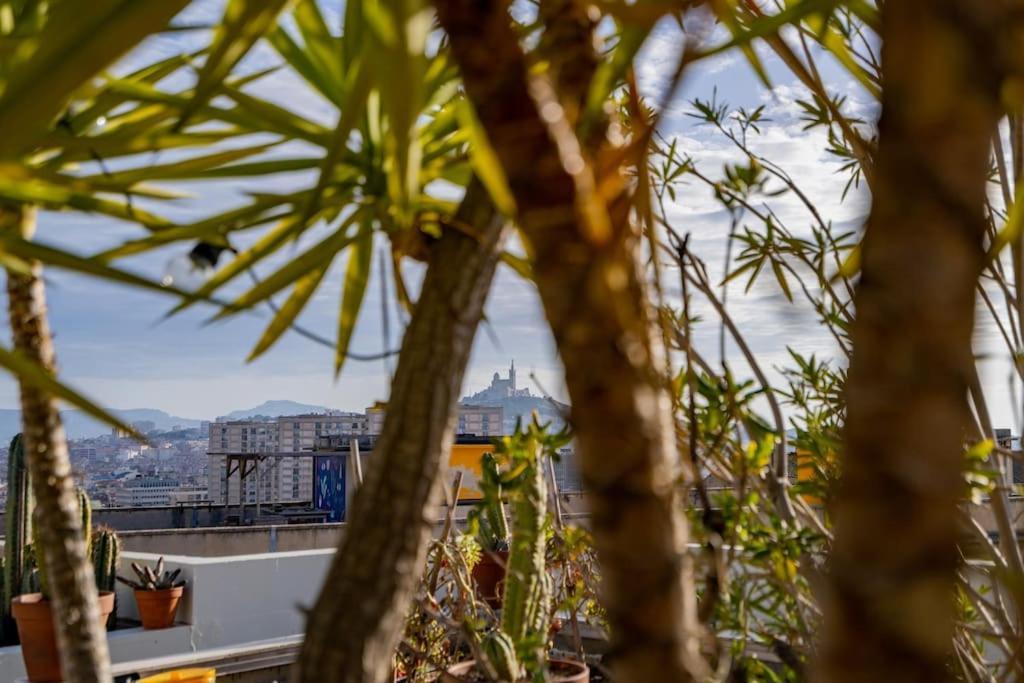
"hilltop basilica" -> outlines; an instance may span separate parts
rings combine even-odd
[[[516,371],[513,359],[510,366],[507,379],[502,379],[499,373],[495,372],[489,387],[477,393],[463,399],[463,403],[477,403],[496,402],[511,398],[532,398],[529,388],[518,389],[516,382]]]

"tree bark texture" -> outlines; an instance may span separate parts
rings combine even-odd
[[[363,483],[352,503],[346,532],[309,620],[300,662],[300,681],[311,683],[383,683],[390,675],[393,656],[424,562],[432,527],[438,519],[442,474],[447,464],[454,435],[456,407],[471,349],[500,254],[506,220],[495,212],[485,190],[474,180],[455,217],[461,228],[447,227],[431,249],[427,272],[409,327],[405,332],[384,423]]]
[[[582,159],[594,152],[563,138],[572,121],[557,120],[572,115],[538,99],[537,84],[510,23],[505,1],[435,0],[439,16],[461,70],[464,85],[500,161],[517,205],[518,223],[531,245],[536,283],[563,362],[572,406],[570,418],[581,454],[581,472],[588,495],[593,531],[603,573],[603,603],[612,627],[613,669],[617,682],[688,681],[704,669],[699,656],[692,569],[686,550],[687,532],[679,483],[679,458],[675,448],[662,351],[640,271],[638,238],[628,223],[628,196],[584,196],[577,176]],[[610,234],[594,234],[594,201],[611,225]],[[573,65],[561,63],[555,78],[563,82]],[[558,101],[572,100],[573,93],[559,93]],[[554,128],[561,123],[562,139],[556,142]],[[602,188],[601,180],[618,181],[610,175],[590,185]]]
[[[983,264],[984,206],[989,163],[989,146],[1000,115],[1004,76],[1018,71],[1011,55],[1020,51],[1021,3],[1017,0],[891,0],[883,5],[882,22],[884,84],[872,209],[863,244],[862,271],[857,291],[842,478],[835,508],[835,536],[825,608],[824,644],[816,675],[819,681],[935,681],[949,679],[954,627],[954,583],[957,566],[958,506],[965,492],[962,447],[968,418],[966,398],[973,365],[971,342],[977,281]]]
[[[56,399],[31,385],[21,381],[20,390],[24,444],[35,503],[33,520],[43,547],[35,550],[45,554],[62,669],[66,680],[73,683],[109,682],[111,678],[105,628],[100,618],[97,589],[82,533],[81,519],[71,471],[67,442]],[[15,350],[50,373],[56,374],[55,354],[48,322],[41,264],[32,262],[30,275],[7,271],[10,326]],[[24,238],[31,238],[35,227],[35,209],[22,205],[0,205],[0,230],[15,231]]]

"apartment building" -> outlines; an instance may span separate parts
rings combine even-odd
[[[211,503],[239,505],[241,477],[233,475],[228,482],[226,453],[297,453],[312,451],[321,438],[354,435],[379,435],[383,424],[385,411],[383,407],[374,406],[361,413],[345,412],[284,416],[269,420],[251,420],[216,422],[209,424],[208,459],[208,495]],[[247,504],[278,502],[295,502],[309,500],[312,494],[314,475],[312,457],[277,456],[262,461],[258,472],[246,477],[245,500]],[[485,437],[500,436],[503,432],[503,409],[499,406],[460,405],[456,433]]]
[[[232,477],[228,491],[226,453],[283,453],[311,451],[320,437],[365,434],[367,427],[367,416],[359,413],[331,413],[284,416],[268,421],[235,421],[210,423],[208,452],[209,460],[208,478],[209,500],[216,504],[240,504],[240,477]],[[246,478],[246,503],[256,503],[258,493],[261,502],[289,502],[309,500],[312,491],[313,473],[313,460],[308,457],[276,457],[263,460],[258,474]]]
[[[504,412],[502,406],[485,406],[465,404],[460,404],[458,408],[459,412],[456,428],[456,434],[472,435],[488,437],[499,436],[504,433],[503,426]],[[381,406],[374,406],[366,409],[366,414],[368,434],[375,435],[381,433],[386,412],[385,408]]]

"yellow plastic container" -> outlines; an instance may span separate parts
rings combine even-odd
[[[216,679],[216,669],[210,669],[192,668],[167,672],[141,679],[136,683],[214,683]]]

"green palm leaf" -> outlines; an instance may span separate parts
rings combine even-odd
[[[371,269],[373,242],[373,230],[367,219],[360,232],[347,264],[340,308],[338,333],[335,360],[335,376],[339,375],[344,363],[366,291]]]
[[[229,0],[223,18],[216,31],[209,52],[209,56],[200,71],[192,100],[183,110],[179,126],[183,125],[196,110],[206,104],[235,66],[253,46],[274,24],[279,14],[292,0]]]
[[[174,15],[188,4],[189,0],[162,0],[158,2],[139,2],[135,0],[93,0],[85,12],[78,2],[52,3],[45,26],[36,34],[24,40],[5,70],[7,76],[0,92],[0,130],[8,132],[0,138],[0,158],[10,157],[32,147],[66,105],[71,94],[104,68],[148,36],[164,27]]]

